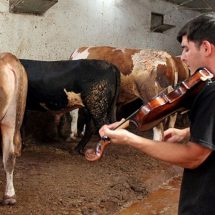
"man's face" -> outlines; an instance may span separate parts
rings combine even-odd
[[[188,40],[187,37],[188,36],[184,36],[183,35],[181,44],[182,50],[181,59],[189,68],[192,75],[199,67],[203,67],[206,66],[202,63],[204,62],[203,57],[204,56],[202,53],[201,46],[201,44],[199,48],[196,44],[196,43],[193,42]]]

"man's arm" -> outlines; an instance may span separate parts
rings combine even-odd
[[[152,140],[142,137],[136,135],[124,129],[110,130],[107,126],[103,126],[101,129],[102,134],[107,136],[111,139],[111,143],[118,144],[123,144],[130,145],[149,155],[153,157],[170,163],[176,165],[180,166],[184,168],[188,168],[192,169],[197,167],[206,160],[206,158],[211,154],[212,150],[201,145],[193,142],[188,142],[183,144],[175,142],[160,141],[156,141]]]

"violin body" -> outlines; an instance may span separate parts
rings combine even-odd
[[[189,110],[195,98],[207,83],[206,80],[210,79],[214,76],[210,72],[204,69],[201,69],[188,79],[184,81],[177,87],[173,91],[168,94],[163,93],[158,95],[145,105],[142,106],[137,113],[134,114],[129,120],[136,125],[139,130],[143,131],[148,130],[152,128],[159,123],[168,116],[176,112],[180,112],[185,110]]]
[[[163,93],[160,94],[154,98],[145,105],[143,105],[137,110],[133,113],[123,122],[118,126],[115,129],[128,127],[129,123],[130,122],[134,123],[139,130],[144,131],[148,130],[152,128],[159,123],[165,118],[173,113],[190,109],[192,104],[194,100],[198,94],[203,88],[207,84],[207,80],[211,80],[213,78],[213,74],[209,72],[206,68],[200,68],[189,78],[184,81],[177,87],[171,92],[167,94]],[[105,147],[110,143],[110,139],[107,137],[102,137],[100,142],[97,145],[95,153],[93,153],[91,149],[85,153],[86,159],[90,161],[98,160],[102,155]]]

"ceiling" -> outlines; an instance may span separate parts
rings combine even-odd
[[[27,13],[42,14],[48,9],[56,3],[59,1],[57,0],[9,0],[10,4],[10,12],[19,13]],[[178,8],[184,10],[192,10],[197,11],[202,13],[211,12],[215,12],[215,0],[161,0],[163,1],[170,2],[174,4],[178,5]]]
[[[193,10],[201,12],[201,13],[212,12],[212,11],[215,12],[215,0],[163,0],[169,2],[170,2],[174,4],[177,4],[179,8],[189,10]]]

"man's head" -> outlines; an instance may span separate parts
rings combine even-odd
[[[204,14],[197,17],[191,20],[186,24],[182,27],[178,34],[177,39],[181,44],[183,50],[182,52],[181,59],[187,64],[191,71],[192,72],[193,72],[200,67],[208,67],[212,66],[211,63],[211,57],[212,55],[215,62],[214,58],[215,52],[215,13],[210,13],[212,14]]]
[[[191,20],[186,24],[185,24],[179,32],[177,36],[177,40],[181,43],[182,42],[182,38],[183,36],[187,36],[187,39],[196,43],[197,44],[201,45],[202,41],[205,40],[206,40],[215,45],[215,13],[211,13],[209,14],[204,14],[197,17]]]

